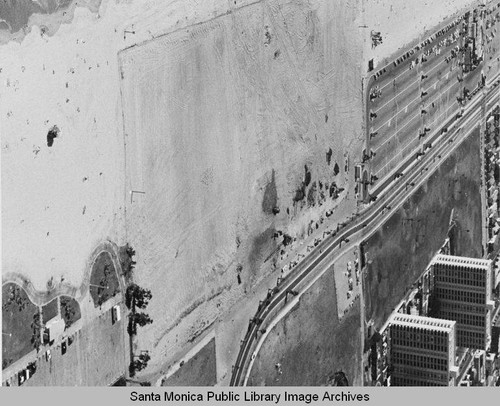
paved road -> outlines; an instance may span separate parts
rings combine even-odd
[[[498,100],[500,88],[497,72],[485,90],[488,94],[481,94],[479,86],[474,90],[470,100],[461,107],[455,97],[464,95],[462,86],[471,86],[480,77],[481,69],[474,69],[473,74],[465,75],[460,71],[459,54],[452,55],[451,51],[461,47],[460,18],[439,31],[400,58],[381,70],[383,74],[371,79],[369,92],[374,89],[382,91],[382,96],[367,102],[367,112],[376,114],[368,124],[369,133],[378,133],[367,139],[367,154],[371,150],[375,153],[369,161],[372,171],[381,180],[372,186],[370,193],[379,197],[352,221],[323,241],[303,260],[261,304],[255,316],[251,321],[237,357],[230,382],[232,386],[246,384],[257,352],[271,329],[284,315],[278,313],[283,307],[287,299],[295,301],[299,297],[292,297],[289,292],[300,292],[304,285],[314,275],[321,275],[330,263],[340,255],[340,248],[351,248],[375,232],[440,165],[470,133],[480,120],[482,108],[490,109]],[[420,157],[417,151],[423,151],[424,143],[433,146]],[[418,136],[426,126],[432,129],[423,137]],[[395,179],[393,173],[404,173],[402,179]],[[497,56],[499,50],[492,47],[490,53]]]
[[[369,97],[367,105],[367,144],[366,153],[370,158],[367,162],[371,174],[380,179],[390,176],[397,165],[416,151],[423,149],[428,142],[426,129],[434,130],[459,112],[461,106],[457,98],[463,99],[465,89],[473,92],[481,82],[482,73],[488,79],[497,74],[500,68],[500,46],[495,46],[495,37],[500,25],[499,10],[496,5],[489,8],[486,16],[482,21],[483,35],[478,38],[478,42],[484,43],[484,61],[472,71],[464,73],[462,69],[464,54],[459,51],[464,46],[466,27],[461,16],[373,75],[369,82],[368,94],[380,94],[375,98]]]
[[[393,170],[399,160],[404,158],[414,150],[420,148],[424,140],[418,135],[423,134],[425,128],[432,128],[436,120],[445,119],[456,110],[453,106],[458,106],[457,97],[461,92],[461,79],[463,75],[460,66],[461,59],[456,51],[461,45],[461,27],[460,20],[455,20],[446,27],[444,32],[436,33],[416,47],[411,50],[411,54],[405,59],[399,58],[390,65],[384,75],[373,81],[369,93],[381,91],[380,95],[374,99],[370,98],[368,106],[370,139],[367,154],[374,153],[370,161],[371,173],[381,179]]]
[[[477,125],[481,115],[482,99],[486,96],[487,109],[498,103],[499,91],[498,80],[487,95],[477,94],[455,127],[446,133],[437,133],[434,137],[436,144],[423,158],[414,160],[409,166],[412,170],[404,177],[404,181],[395,180],[385,193],[355,219],[330,237],[320,243],[293,271],[280,285],[275,293],[269,296],[255,315],[254,322],[251,321],[237,357],[230,383],[231,386],[245,384],[248,378],[255,355],[254,351],[259,341],[266,337],[261,337],[261,330],[265,329],[274,321],[277,311],[282,308],[285,303],[285,297],[291,298],[289,291],[297,291],[314,272],[323,272],[327,264],[336,259],[339,247],[347,248],[347,244],[352,247],[372,234],[399,208],[413,191],[417,189],[425,181],[468,135]],[[412,183],[413,187],[408,187],[408,183]]]

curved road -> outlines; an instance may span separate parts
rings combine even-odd
[[[374,232],[403,204],[404,200],[424,182],[468,135],[477,125],[481,115],[482,104],[486,102],[486,111],[498,102],[499,84],[498,74],[491,86],[487,95],[479,94],[474,97],[466,108],[460,121],[454,123],[454,129],[444,133],[438,132],[429,140],[436,144],[419,160],[415,153],[413,159],[405,162],[398,170],[406,174],[401,179],[390,180],[378,186],[374,194],[389,189],[351,222],[345,224],[342,228],[325,239],[289,274],[275,290],[273,294],[269,294],[250,323],[246,334],[239,351],[230,381],[230,386],[246,385],[256,353],[254,351],[269,333],[264,333],[257,342],[258,333],[271,323],[276,312],[285,302],[285,298],[291,291],[295,291],[301,283],[317,269],[322,273],[327,269],[318,267],[321,263],[334,261],[338,255],[331,257],[335,248],[340,246],[344,243],[354,246],[354,241],[349,244],[350,238],[357,237],[356,244]]]

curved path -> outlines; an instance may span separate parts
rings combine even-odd
[[[62,295],[69,296],[80,302],[89,290],[91,273],[96,258],[103,252],[109,253],[116,271],[122,293],[125,289],[125,285],[123,280],[121,266],[118,255],[118,246],[114,243],[110,241],[104,241],[96,247],[90,256],[86,266],[81,285],[78,287],[63,282],[46,291],[41,291],[36,289],[28,277],[20,273],[8,272],[3,275],[2,282],[2,286],[8,283],[15,283],[24,289],[32,303],[38,306],[43,306],[57,297]]]

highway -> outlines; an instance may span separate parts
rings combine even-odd
[[[250,323],[236,360],[230,382],[231,386],[246,385],[256,353],[269,333],[271,324],[277,322],[276,314],[285,304],[285,299],[288,295],[289,302],[297,301],[302,293],[301,288],[308,280],[325,272],[329,264],[337,259],[341,253],[338,248],[343,247],[343,251],[353,247],[377,231],[404,202],[439,166],[445,160],[479,123],[483,104],[486,104],[486,112],[498,102],[500,90],[500,80],[497,75],[487,96],[477,92],[459,119],[455,117],[451,128],[446,133],[436,132],[432,139],[436,143],[424,156],[415,158],[412,162],[405,162],[399,170],[408,172],[403,178],[391,180],[390,187],[382,186],[386,191],[352,221],[344,225],[340,230],[324,240],[300,263],[292,271],[265,300]],[[298,292],[298,296],[289,295],[290,291]]]

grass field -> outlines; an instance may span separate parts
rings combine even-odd
[[[116,270],[111,257],[109,253],[105,252],[101,252],[97,257],[92,268],[90,280],[90,291],[95,307],[99,306],[110,298],[116,295],[119,291],[119,282]]]
[[[335,372],[342,370],[346,375],[350,385],[361,385],[360,366],[360,348],[361,344],[360,329],[360,313],[359,300],[357,300],[340,323],[337,314],[337,300],[335,290],[334,271],[329,270],[301,297],[297,306],[282,319],[267,338],[257,356],[247,385],[262,386],[319,386],[328,384]],[[276,367],[277,363],[281,364],[281,375]]]
[[[481,202],[479,181],[480,177],[479,130],[475,130],[440,167],[421,188],[416,191],[405,203],[380,229],[377,233],[367,240],[364,248],[368,258],[368,268],[363,285],[366,308],[366,321],[372,319],[376,328],[380,327],[414,281],[420,275],[447,237],[452,213],[457,226],[454,235],[456,255],[478,257],[482,257],[481,238]]]
[[[77,301],[71,297],[65,296],[60,296],[60,308],[61,316],[65,322],[66,328],[72,325],[73,323],[81,318],[81,312],[80,307]]]
[[[43,322],[46,323],[56,316],[58,315],[59,298],[55,298],[50,302],[43,306],[42,307],[42,312]]]
[[[31,342],[32,334],[32,329],[31,325],[34,316],[41,310],[31,302],[27,296],[24,290],[17,285],[12,283],[5,283],[2,288],[2,370],[8,366],[33,350],[34,348]]]

